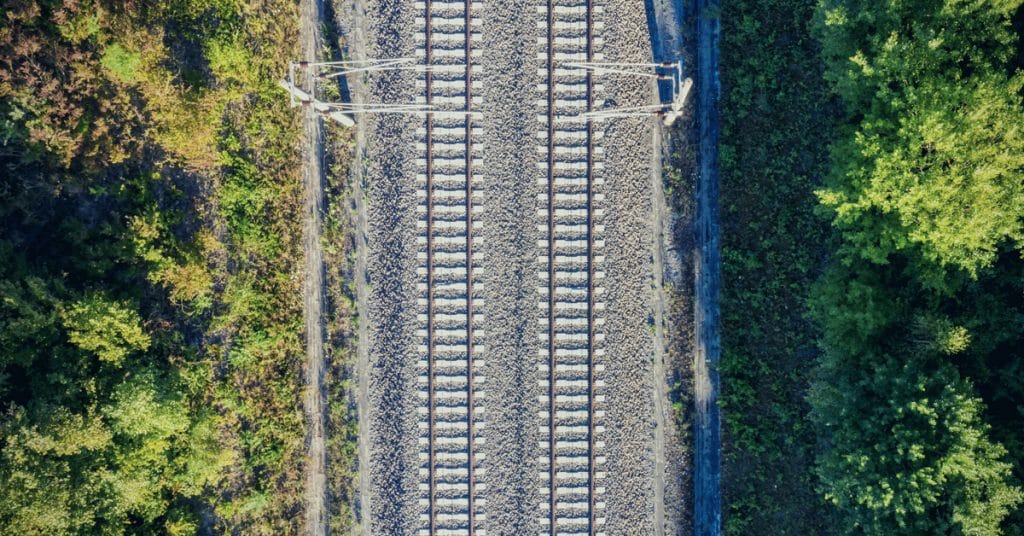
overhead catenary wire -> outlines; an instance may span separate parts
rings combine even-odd
[[[295,81],[296,69],[315,69],[314,79],[331,79],[375,72],[402,71],[426,74],[436,72],[471,73],[472,68],[468,55],[466,64],[434,64],[430,61],[421,63],[410,57],[320,62],[290,62],[288,79],[280,84],[289,91],[292,107],[299,103],[315,105],[324,114],[347,126],[354,122],[346,114],[368,114],[391,113],[422,115],[430,114],[479,118],[484,114],[467,109],[463,111],[439,110],[430,105],[399,103],[376,103],[324,102],[317,99],[312,91],[303,90]],[[619,75],[632,76],[672,82],[671,102],[638,107],[593,109],[593,102],[589,103],[587,110],[577,115],[558,115],[555,121],[601,121],[626,117],[653,116],[661,117],[668,127],[680,114],[692,84],[692,80],[682,78],[682,62],[595,62],[589,61],[569,61],[553,62],[549,65],[552,76],[560,69],[584,70],[589,78],[598,75]],[[334,110],[334,114],[327,113],[327,109]]]

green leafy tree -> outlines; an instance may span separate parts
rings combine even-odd
[[[51,347],[60,342],[60,319],[54,307],[55,300],[46,281],[37,276],[29,276],[21,280],[15,279],[0,280],[0,365],[9,365],[14,364],[27,365],[33,362],[46,347]]]
[[[155,529],[162,527],[184,533],[195,524],[182,503],[187,498],[200,496],[216,483],[233,458],[218,446],[211,414],[191,415],[181,400],[176,384],[142,368],[114,388],[110,399],[99,410],[78,414],[64,407],[34,404],[32,408],[12,409],[0,430],[5,446],[0,456],[0,475],[5,483],[0,492],[0,533],[90,534],[133,525]]]
[[[101,61],[102,66],[112,73],[115,78],[123,82],[131,82],[135,80],[136,76],[136,72],[140,63],[140,54],[126,50],[120,43],[115,43],[108,46],[104,52]]]
[[[839,254],[814,293],[813,305],[823,332],[823,353],[811,396],[812,416],[824,447],[816,459],[821,491],[837,508],[844,531],[854,534],[1002,534],[1022,499],[1009,459],[1021,462],[992,437],[1015,439],[1006,430],[1020,425],[1011,415],[992,413],[977,393],[992,393],[999,365],[1019,359],[1012,348],[1024,341],[1024,332],[1009,319],[1020,318],[1019,303],[1002,297],[1018,274],[1024,229],[1024,76],[1012,67],[1016,40],[1009,21],[1022,0],[910,0],[902,1],[822,0],[817,17],[827,76],[845,109],[845,122],[832,148],[832,170],[818,196],[837,233]]]
[[[961,534],[998,535],[1005,516],[1022,501],[1021,490],[1008,484],[1011,466],[1003,460],[1007,450],[987,438],[988,427],[981,421],[981,404],[950,365],[934,371],[924,370],[920,360],[888,356],[876,365],[870,379],[865,379],[860,371],[827,370],[829,387],[819,387],[814,393],[818,424],[826,431],[830,447],[820,459],[818,469],[826,499],[839,508],[844,529],[849,533],[886,534]]]
[[[0,488],[0,532],[15,534],[71,534],[84,532],[96,522],[97,513],[94,501],[104,496],[103,472],[91,462],[112,446],[113,435],[97,414],[83,415],[70,413],[66,408],[41,406],[35,412],[20,408],[8,412],[0,426],[0,433],[4,446],[0,451],[0,479],[5,483]]]
[[[294,51],[297,11],[294,1],[267,0],[256,9],[242,0],[181,0],[124,5],[93,0],[15,0],[0,7],[0,248],[0,534],[193,534],[205,526],[219,533],[294,534],[301,528],[302,444],[301,386],[294,379],[302,358],[299,282],[301,191],[296,181],[298,118],[281,100],[275,82]]]
[[[135,309],[125,302],[115,302],[96,292],[75,303],[62,313],[62,320],[70,342],[76,346],[97,356],[101,361],[114,365],[121,365],[125,358],[130,354],[147,350],[151,343],[150,336],[143,331],[140,318]]]
[[[842,527],[847,533],[884,534],[1000,534],[1002,520],[1024,499],[1020,489],[1011,483],[1011,465],[1005,461],[1006,449],[990,439],[990,427],[982,420],[983,405],[945,355],[967,349],[960,330],[947,320],[907,321],[908,301],[889,290],[892,281],[868,268],[858,272],[834,266],[815,298],[815,312],[825,331],[825,350],[811,394],[812,416],[826,447],[818,459],[817,469],[823,495],[839,510]]]
[[[850,120],[848,132],[834,145],[834,167],[827,187],[818,194],[844,239],[841,250],[847,257],[859,257],[875,263],[886,263],[895,252],[905,252],[916,262],[920,278],[934,288],[948,288],[945,279],[949,270],[964,270],[972,276],[995,262],[1000,244],[1009,241],[1020,243],[1024,237],[1024,111],[1021,99],[1024,75],[1007,76],[1015,38],[1010,30],[1009,16],[1021,4],[1020,0],[987,1],[921,0],[884,3],[826,0],[821,10],[821,32],[827,64],[827,76],[844,102]]]

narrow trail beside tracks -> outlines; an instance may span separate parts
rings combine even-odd
[[[721,444],[720,416],[718,404],[719,384],[720,331],[719,302],[721,270],[718,192],[719,78],[718,74],[719,0],[697,0],[697,74],[698,152],[699,172],[697,190],[696,250],[695,260],[695,326],[694,383],[695,421],[694,484],[694,531],[697,536],[718,536],[721,532],[721,493],[720,486]]]
[[[328,534],[326,452],[326,406],[324,398],[325,361],[324,294],[325,275],[321,240],[324,203],[323,183],[324,137],[322,119],[311,107],[306,107],[303,114],[302,146],[303,222],[303,303],[306,356],[304,367],[305,390],[303,401],[306,424],[305,530],[308,535],[324,535]],[[322,9],[320,0],[302,0],[300,4],[300,37],[302,58],[307,61],[317,61],[320,42],[319,32]],[[310,74],[306,87],[312,87],[315,82]]]
[[[353,507],[358,533],[363,536],[370,536],[371,525],[367,521],[371,507],[370,457],[369,416],[370,409],[369,394],[369,332],[366,317],[369,296],[367,267],[368,245],[368,221],[366,201],[367,189],[367,126],[365,121],[356,121],[352,140],[354,145],[350,170],[352,190],[350,197],[356,254],[353,273],[356,295],[357,327],[358,331],[357,358],[354,371],[356,408],[359,426],[356,494]],[[343,41],[342,56],[357,61],[366,61],[366,5],[362,0],[344,3],[334,0],[334,23]],[[369,102],[368,91],[363,79],[353,77],[345,81],[352,102],[360,105]]]

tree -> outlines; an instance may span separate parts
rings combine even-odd
[[[832,169],[818,195],[838,238],[838,255],[813,294],[815,314],[823,329],[822,355],[811,396],[812,416],[823,445],[816,464],[822,491],[837,508],[846,532],[874,534],[997,534],[1022,499],[1003,446],[991,437],[1017,437],[1002,430],[1019,427],[1019,420],[995,420],[976,393],[989,392],[994,369],[972,363],[1012,361],[1014,341],[1024,341],[1024,332],[1012,322],[1021,314],[1014,298],[985,296],[1017,278],[1024,233],[1024,76],[1012,67],[1015,40],[1008,17],[1023,4],[1021,0],[896,0],[878,3],[861,0],[822,0],[818,20],[827,77],[845,109],[844,125],[832,149]],[[963,372],[977,373],[982,389]],[[1003,428],[994,432],[987,419]]]
[[[274,80],[293,53],[297,8],[293,1],[269,0],[255,10],[241,0],[181,0],[129,4],[94,1],[13,0],[0,10],[0,293],[0,534],[189,534],[211,524],[220,532],[293,533],[300,527],[302,447],[301,389],[293,374],[303,355],[298,323],[302,313],[295,275],[301,244],[296,215],[302,211],[295,174],[300,120],[281,103]],[[246,354],[235,348],[260,338],[269,342]],[[243,370],[226,361],[243,353],[250,361]]]
[[[36,411],[16,408],[8,412],[0,429],[4,447],[0,452],[0,479],[5,483],[0,488],[0,532],[15,534],[62,534],[82,532],[95,523],[96,512],[93,502],[103,494],[103,486],[98,477],[103,476],[92,462],[112,445],[112,434],[97,414],[74,414],[65,408],[40,405]]]
[[[826,55],[827,75],[844,103],[849,119],[848,132],[833,146],[833,168],[827,188],[818,193],[844,240],[841,254],[883,264],[896,252],[905,251],[917,264],[920,278],[934,288],[946,288],[947,272],[962,270],[973,276],[994,263],[1000,245],[1008,241],[1020,244],[1024,241],[1024,136],[1023,75],[1008,76],[1013,40],[1008,17],[1022,2],[1018,0],[967,2],[948,0],[923,0],[883,3],[828,0],[822,5],[820,30]]]
[[[825,446],[816,464],[823,495],[837,508],[844,532],[871,534],[963,534],[998,535],[1005,516],[1024,499],[1020,489],[1011,484],[1011,465],[1004,461],[1007,451],[989,438],[990,427],[982,420],[983,406],[970,385],[945,358],[948,352],[961,353],[969,342],[957,334],[957,344],[947,345],[949,332],[963,333],[944,320],[912,322],[908,316],[915,310],[910,301],[889,290],[892,280],[868,267],[859,272],[834,266],[816,294],[815,312],[825,331],[824,352],[810,397],[813,419]],[[924,344],[914,344],[925,332],[934,336]]]
[[[147,350],[151,342],[150,337],[143,331],[138,313],[128,303],[113,301],[99,293],[94,293],[74,303],[62,313],[62,320],[70,342],[81,349],[93,353],[101,361],[114,365],[120,365],[127,356],[133,353]]]
[[[229,451],[222,451],[216,440],[212,417],[209,413],[191,414],[181,400],[179,386],[150,369],[139,369],[113,388],[112,395],[97,411],[90,409],[78,414],[65,407],[34,401],[29,408],[13,408],[0,428],[5,448],[0,453],[0,476],[6,485],[0,488],[0,532],[57,534],[90,533],[130,526],[188,533],[194,519],[183,501],[204,494],[234,459]]]

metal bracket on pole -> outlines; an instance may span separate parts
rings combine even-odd
[[[660,81],[670,81],[672,89],[671,102],[628,107],[608,108],[582,113],[579,117],[592,121],[599,121],[627,117],[656,116],[661,118],[665,126],[671,126],[681,115],[685,103],[693,84],[691,79],[682,77],[682,62],[644,63],[582,62],[567,62],[562,64],[565,68],[585,70],[597,75],[613,74],[651,78]]]
[[[421,116],[428,114],[439,116],[480,117],[480,112],[440,110],[426,104],[406,103],[373,103],[327,102],[317,99],[314,94],[314,90],[304,89],[296,81],[297,70],[305,70],[304,77],[313,85],[319,80],[326,80],[364,73],[394,71],[435,72],[463,72],[466,65],[425,65],[417,63],[415,58],[392,58],[386,59],[351,60],[328,62],[289,62],[288,80],[281,80],[278,84],[290,93],[291,106],[310,105],[324,116],[336,121],[346,127],[354,126],[354,116],[376,113],[390,113],[409,114]]]
[[[310,105],[318,112],[322,115],[339,123],[343,126],[348,127],[354,126],[354,122],[352,118],[340,111],[332,110],[328,104],[315,99],[308,93],[300,89],[290,82],[286,80],[280,80],[279,85],[289,92],[292,106],[306,105]]]

